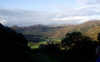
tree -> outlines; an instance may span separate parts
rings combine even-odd
[[[0,24],[0,44],[1,48],[0,46],[0,52],[1,60],[0,61],[2,62],[2,58],[3,60],[3,62],[5,62],[5,60],[11,62],[32,62],[32,61],[31,57],[32,58],[31,54],[31,50],[30,49],[27,45],[28,42],[21,33],[17,33],[17,32],[11,29]]]
[[[81,32],[71,32],[67,34],[66,34],[65,38],[62,40],[62,44],[66,49],[66,45],[67,46],[71,48],[67,51],[67,54],[66,54],[64,59],[67,60],[69,61],[67,62],[74,62],[72,61],[79,62],[92,62],[96,61],[96,54],[95,53],[96,49],[96,45],[95,41],[88,37],[83,35]]]
[[[96,52],[97,56],[100,56],[100,33],[98,33],[98,45],[96,49]]]
[[[66,46],[71,46],[73,42],[74,43],[75,43],[81,40],[82,35],[81,32],[70,32],[66,34],[64,39],[62,41],[62,45],[64,46],[68,45]]]

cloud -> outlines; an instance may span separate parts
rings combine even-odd
[[[0,23],[4,25],[7,24],[7,21],[1,17],[0,18]]]
[[[33,11],[19,10],[14,10],[4,9],[0,9],[0,16],[1,16],[6,19],[8,23],[7,24],[7,25],[11,25],[9,26],[14,25],[25,26],[37,24],[48,24],[49,22],[49,17],[50,19],[53,15],[53,13],[51,17],[51,13],[40,11]]]
[[[61,15],[52,19],[53,20],[56,22],[59,21],[64,23],[68,23],[75,24],[73,23],[77,24],[85,22],[89,20],[100,20],[100,0],[76,0],[79,6],[79,7],[72,8],[68,8],[64,9],[65,10],[61,12],[63,13],[59,13],[55,15]]]
[[[54,20],[56,23],[57,21],[60,22],[58,21],[63,22],[66,24],[66,23],[70,23],[75,24],[73,23],[78,24],[79,24],[84,22],[92,20],[97,20],[95,19],[100,20],[100,16],[95,15],[93,16],[73,16],[61,18],[55,18],[51,20]]]
[[[81,5],[89,5],[100,4],[100,0],[77,0],[77,2]]]
[[[13,25],[26,26],[38,24],[79,24],[85,22],[89,20],[96,19],[100,19],[100,11],[97,9],[100,9],[100,8],[98,5],[97,7],[93,6],[89,6],[89,7],[73,8],[68,9],[70,8],[68,8],[63,11],[55,13],[50,12],[52,13],[40,11],[32,11],[18,10],[1,9],[0,10],[0,16],[2,16],[6,21],[7,19],[7,25],[11,26]]]
[[[74,8],[69,8],[63,7],[64,9],[58,7],[57,10],[59,11],[52,12],[48,11],[50,12],[42,11],[31,11],[23,10],[15,9],[17,10],[4,9],[0,9],[0,16],[2,16],[6,21],[7,19],[7,25],[12,25],[27,26],[37,24],[79,24],[85,22],[89,20],[99,19],[100,21],[100,0],[76,0],[79,6]]]

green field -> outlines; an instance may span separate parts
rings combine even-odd
[[[29,42],[28,45],[30,47],[33,49],[35,49],[39,48],[40,45],[43,44],[45,45],[49,43],[46,41],[41,41],[36,43],[32,42]],[[54,39],[50,41],[54,43],[54,44],[58,44],[62,42],[60,41],[62,40]]]
[[[47,42],[46,41],[42,41],[42,42],[35,43],[31,42],[27,43],[29,44],[27,45],[33,49],[40,48],[38,47],[42,44],[47,44]]]

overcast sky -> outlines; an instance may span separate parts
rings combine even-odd
[[[100,0],[0,0],[0,19],[1,17],[7,21],[7,25],[12,25],[27,26],[37,24],[77,24],[85,22],[89,20],[100,19]]]

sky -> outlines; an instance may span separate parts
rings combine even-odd
[[[32,10],[41,10],[39,11],[43,10],[46,11],[44,10],[48,11],[50,10],[50,9],[55,11],[58,7],[66,6],[67,7],[75,7],[71,4],[75,4],[76,6],[75,0],[1,0],[0,2],[0,6],[4,7],[5,8],[12,9],[16,8],[19,9]]]
[[[12,25],[27,26],[37,24],[47,24],[45,25],[52,24],[78,24],[89,21],[89,20],[93,20],[97,19],[96,20],[100,19],[100,0],[0,0],[0,18],[3,18],[1,19],[0,20],[1,20],[5,22],[7,26],[8,25]]]

